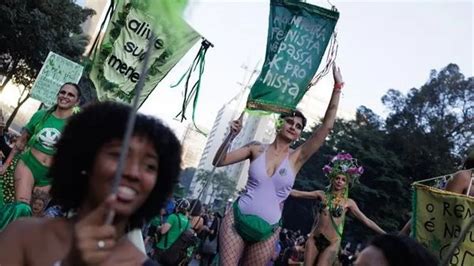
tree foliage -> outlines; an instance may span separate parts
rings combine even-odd
[[[205,194],[210,194],[211,199],[220,199],[226,202],[228,199],[233,197],[236,191],[236,185],[235,181],[231,178],[223,171],[216,172],[212,173],[211,171],[205,170],[200,170],[197,175],[197,181],[202,185],[201,190],[204,189],[208,190],[203,192]],[[205,187],[207,182],[207,188]]]
[[[0,74],[6,77],[4,82],[0,86],[0,90],[11,80],[16,84],[20,84],[31,89],[31,86],[50,50],[77,62],[83,53],[88,40],[84,36],[80,25],[95,12],[90,9],[84,9],[71,0],[6,0],[0,3],[0,44]]]
[[[414,88],[405,95],[391,88],[381,99],[391,113],[384,119],[365,106],[359,107],[354,119],[349,121],[337,120],[331,135],[317,153],[302,167],[295,183],[295,189],[307,190],[324,189],[329,184],[321,169],[333,155],[339,152],[348,152],[358,159],[365,168],[365,172],[360,179],[360,184],[356,184],[350,191],[349,197],[353,198],[364,213],[389,232],[398,231],[407,220],[411,209],[411,190],[410,185],[413,181],[454,172],[464,154],[472,145],[474,99],[473,77],[465,78],[453,63],[439,71],[432,71],[429,80],[418,89]],[[317,211],[314,209],[315,203],[291,198],[285,203],[284,218],[284,225],[291,229],[303,229],[304,233],[309,232]],[[359,222],[348,216],[344,232],[344,239],[352,241],[364,241],[374,233]],[[308,138],[311,134],[305,131],[300,142]]]

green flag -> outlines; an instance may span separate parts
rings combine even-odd
[[[151,48],[151,53],[148,66],[149,70],[139,101],[141,105],[157,85],[193,45],[200,39],[200,35],[193,30],[180,16],[185,1],[179,1],[180,5],[170,4],[169,0],[156,1],[152,0],[119,0],[110,21],[101,45],[94,55],[90,78],[96,88],[99,101],[112,100],[130,103],[135,95],[134,90],[143,68],[143,61],[149,41],[153,41]],[[168,12],[171,7],[175,12]],[[152,40],[154,34],[156,40]]]
[[[247,104],[247,109],[257,109],[278,112],[286,112],[294,109],[308,89],[308,85],[317,70],[332,35],[339,16],[338,12],[301,2],[286,0],[271,0],[266,54],[265,61],[261,73],[252,87]]]

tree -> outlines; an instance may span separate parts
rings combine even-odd
[[[332,133],[320,150],[300,170],[295,183],[295,188],[304,190],[325,189],[328,183],[321,170],[330,157],[339,152],[348,152],[360,160],[366,171],[361,177],[360,184],[354,186],[349,196],[355,199],[362,211],[387,231],[396,231],[406,222],[411,208],[410,185],[413,181],[445,174],[452,173],[472,143],[474,127],[474,81],[473,77],[465,78],[455,64],[450,64],[439,72],[433,70],[428,81],[420,89],[412,88],[406,96],[396,90],[391,89],[383,96],[382,101],[390,110],[388,117],[383,119],[365,106],[359,107],[354,120],[347,121],[337,120]],[[284,216],[284,227],[310,229],[312,224],[315,204],[290,198],[285,205]],[[348,216],[344,233],[344,239],[352,241],[363,241],[374,233]],[[309,137],[309,132],[303,132],[302,141]]]
[[[80,60],[88,41],[87,37],[83,33],[80,25],[95,12],[90,9],[84,9],[71,0],[5,0],[0,3],[0,54],[0,75],[4,77],[0,85],[0,92],[4,89],[7,83],[11,81],[17,85],[22,85],[24,90],[13,113],[16,113],[27,96],[42,65],[50,50],[76,62]]]
[[[375,221],[383,228],[389,231],[396,231],[406,220],[410,207],[409,181],[398,173],[401,164],[395,154],[385,148],[386,136],[381,126],[382,120],[366,107],[360,107],[356,115],[356,120],[346,121],[337,119],[332,133],[326,142],[320,149],[303,167],[297,177],[294,188],[305,190],[325,190],[329,183],[322,171],[323,166],[338,152],[348,152],[358,159],[360,164],[364,166],[365,172],[360,178],[360,182],[355,184],[348,195],[357,202],[361,210],[369,217]],[[301,228],[309,231],[318,212],[315,202],[310,203],[302,201],[300,208],[289,202],[291,211],[284,213],[285,220],[294,228]],[[363,241],[370,237],[373,233],[358,221],[354,221],[348,215],[344,232],[344,239]],[[298,213],[307,212],[306,216],[298,215]],[[309,133],[305,132],[304,138],[308,137]],[[297,215],[298,219],[291,219]]]
[[[391,111],[386,120],[386,126],[389,142],[388,144],[404,163],[403,174],[417,180],[449,173],[455,170],[472,143],[474,128],[474,78],[470,77],[466,79],[456,64],[450,64],[438,72],[433,70],[428,81],[420,89],[412,88],[406,96],[398,91],[391,89],[381,100]]]
[[[230,198],[233,197],[236,191],[236,185],[235,181],[230,178],[224,171],[214,172],[212,175],[212,172],[207,170],[199,170],[197,176],[197,180],[201,185],[202,187],[200,192],[207,196],[207,195],[211,189],[211,195],[208,195],[212,199],[218,198],[225,201]],[[207,186],[209,188],[206,188],[206,183],[208,183]],[[206,191],[202,191],[203,188]]]

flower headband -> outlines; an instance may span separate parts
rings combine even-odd
[[[364,168],[358,165],[358,161],[354,158],[348,153],[339,153],[331,159],[331,161],[322,168],[322,169],[325,174],[329,179],[333,179],[337,176],[341,174],[347,177],[349,182],[353,184],[353,183],[357,182],[359,177],[363,174]]]

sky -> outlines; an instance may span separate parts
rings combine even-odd
[[[340,18],[336,26],[338,34],[339,50],[336,60],[341,69],[346,84],[340,106],[345,111],[354,112],[358,106],[365,105],[381,116],[387,116],[387,111],[381,102],[381,97],[391,88],[405,92],[414,87],[418,88],[427,81],[431,69],[440,69],[451,63],[457,63],[466,76],[473,76],[473,1],[333,1],[340,13]],[[203,76],[196,114],[197,124],[210,128],[219,109],[243,88],[240,84],[249,77],[249,72],[244,69],[245,65],[250,70],[263,63],[266,47],[268,24],[269,1],[257,0],[190,0],[185,15],[187,21],[196,31],[216,45],[207,52],[205,72]],[[180,110],[183,87],[170,88],[171,84],[176,82],[185,71],[200,47],[196,44],[159,85],[142,106],[141,111],[158,116],[167,121],[173,118]],[[329,75],[320,87],[322,99],[328,99],[332,77]],[[307,2],[329,8],[328,1],[307,1]]]
[[[331,0],[341,14],[336,27],[338,34],[339,52],[336,60],[342,71],[345,82],[338,115],[350,119],[358,106],[365,105],[384,118],[388,113],[381,101],[382,96],[391,88],[407,93],[409,89],[422,86],[427,80],[432,69],[439,70],[451,63],[457,63],[465,76],[473,76],[473,61],[474,31],[473,27],[474,1],[438,0],[391,0],[364,1],[350,0]],[[195,30],[215,45],[207,53],[205,70],[202,80],[198,104],[196,110],[196,120],[201,129],[210,129],[218,111],[223,105],[242,90],[242,83],[247,83],[251,70],[263,64],[266,47],[268,24],[269,0],[190,0],[185,13],[185,19]],[[176,83],[191,63],[198,51],[200,44],[196,44],[170,72],[167,76],[157,87],[142,106],[139,111],[159,117],[178,131],[183,130],[173,118],[179,113],[183,98],[184,87],[170,88],[172,84]],[[313,88],[320,99],[316,108],[322,115],[329,98],[332,87],[332,78],[329,74]],[[307,0],[306,2],[330,9],[328,1]],[[84,0],[78,0],[78,4],[83,4]],[[191,117],[191,113],[187,112],[187,117]]]

